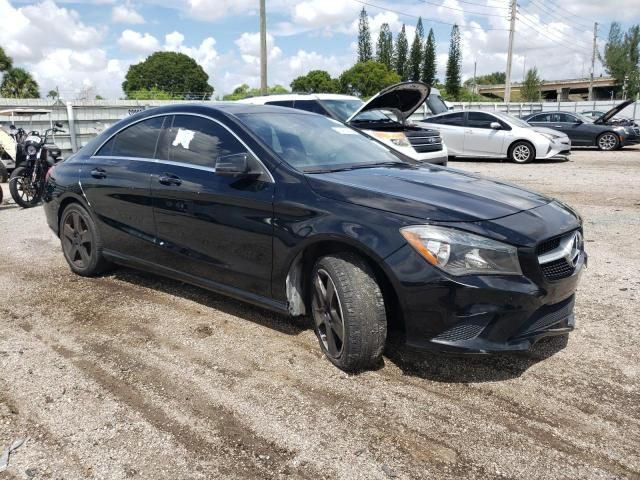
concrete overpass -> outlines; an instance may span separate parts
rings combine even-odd
[[[544,100],[567,101],[576,101],[588,99],[589,78],[582,78],[578,79],[574,79],[547,81],[543,81],[541,89],[542,96]],[[611,93],[617,90],[618,85],[613,77],[596,77],[594,80],[594,99],[611,99]],[[485,96],[503,99],[505,86],[504,84],[501,85],[477,85],[477,93]],[[512,83],[512,100],[518,99],[521,83]]]

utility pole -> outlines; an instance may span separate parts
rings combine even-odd
[[[592,59],[591,66],[589,87],[588,94],[588,100],[591,101],[593,100],[593,85],[594,77],[595,63],[597,44],[597,33],[598,23],[594,22],[593,40]]]
[[[260,63],[261,93],[263,95],[268,95],[267,78],[267,47],[266,24],[266,13],[265,0],[260,0]]]
[[[504,101],[505,103],[509,103],[511,98],[511,75],[512,65],[513,47],[515,34],[515,30],[517,6],[516,0],[511,0],[510,4],[511,12],[509,35],[508,51],[507,56],[507,60],[506,77]]]

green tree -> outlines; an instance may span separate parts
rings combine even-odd
[[[0,48],[0,73],[5,72],[11,69],[13,65],[13,61],[11,57],[7,55],[3,48],[1,46]]]
[[[131,91],[127,93],[127,99],[136,100],[178,100],[184,98],[180,95],[175,96],[168,92],[167,92],[156,87],[153,87],[149,89],[143,89],[139,90]]]
[[[408,47],[408,42],[406,34],[406,29],[404,23],[401,30],[396,39],[395,52],[395,71],[403,81],[408,79],[407,63]]]
[[[11,98],[38,98],[40,97],[38,84],[28,72],[21,68],[11,68],[4,73],[2,82],[0,86],[0,96]]]
[[[47,98],[56,99],[58,95],[58,92],[55,90],[50,90],[47,94]]]
[[[305,75],[295,78],[290,84],[292,91],[296,92],[311,93],[335,93],[339,91],[339,83],[337,79],[333,79],[328,72],[321,70],[312,70]]]
[[[459,27],[455,24],[452,28],[450,41],[449,52],[446,71],[445,82],[446,90],[453,98],[457,99],[460,93],[461,87],[461,57],[460,36]]]
[[[421,80],[429,85],[433,85],[436,81],[437,68],[435,35],[434,34],[433,29],[430,29],[425,46],[423,57]]]
[[[541,92],[542,80],[539,78],[537,68],[535,67],[528,70],[525,76],[524,81],[520,89],[520,97],[524,100],[528,102],[535,102],[541,100]]]
[[[208,84],[209,77],[200,65],[199,65],[190,57],[182,53],[168,52],[155,52],[142,62],[130,66],[122,86],[124,93],[130,98],[130,93],[155,89],[167,93],[173,98],[190,99],[194,98],[209,99],[214,90],[212,86]]]
[[[408,78],[414,81],[420,80],[423,55],[423,50],[424,30],[421,17],[419,17],[416,27],[416,29],[409,55]]]
[[[622,85],[626,85],[626,93],[628,97],[633,97],[640,93],[640,25],[632,25],[627,32],[623,34],[620,24],[614,21],[610,28],[608,40],[605,46],[604,55],[600,57],[607,73],[615,78],[618,84]]]
[[[373,58],[372,49],[371,33],[370,32],[367,13],[364,7],[363,7],[360,14],[359,23],[358,46],[358,62],[365,62],[370,60]]]
[[[260,96],[261,92],[259,88],[252,88],[246,84],[242,84],[234,89],[233,93],[224,95],[222,100],[229,101],[233,101],[238,100],[249,97]],[[280,85],[276,85],[268,88],[268,94],[277,94],[290,93],[284,86]]]
[[[384,88],[399,82],[400,78],[397,73],[387,68],[384,64],[371,60],[370,61],[358,63],[341,74],[339,80],[342,93],[368,98]]]
[[[376,55],[376,60],[380,63],[384,64],[389,70],[393,69],[393,37],[388,23],[382,23],[377,44]]]
[[[506,73],[498,71],[489,74],[478,76],[476,78],[476,85],[501,85],[506,83]],[[464,85],[467,86],[471,86],[473,82],[473,78],[465,80]]]

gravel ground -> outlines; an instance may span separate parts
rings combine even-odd
[[[388,346],[381,369],[351,376],[336,370],[321,354],[308,320],[292,320],[192,287],[126,269],[98,279],[85,279],[72,275],[63,260],[58,241],[47,228],[41,207],[23,211],[7,200],[8,190],[4,183],[5,203],[0,208],[0,289],[5,299],[0,306],[0,452],[17,438],[29,437],[11,456],[9,468],[0,478],[156,478],[298,478],[309,479],[462,478],[534,478],[539,479],[640,478],[640,330],[637,323],[640,301],[640,148],[615,152],[577,151],[568,162],[518,165],[496,162],[452,162],[451,166],[514,182],[562,199],[577,208],[584,217],[590,264],[582,279],[576,305],[577,330],[569,337],[542,342],[526,355],[460,358],[410,352],[397,345]]]

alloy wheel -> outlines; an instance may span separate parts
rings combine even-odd
[[[617,139],[615,135],[611,133],[608,133],[603,135],[599,138],[598,143],[599,147],[603,150],[611,150],[615,148],[617,144]]]
[[[85,269],[89,266],[93,249],[92,237],[85,219],[77,211],[71,211],[65,218],[62,227],[62,243],[64,251],[68,259],[77,267],[81,269]]]
[[[525,163],[530,159],[531,155],[531,149],[526,145],[523,144],[515,146],[512,154],[515,161],[519,163]]]
[[[321,341],[327,354],[334,358],[338,358],[342,353],[345,336],[344,319],[342,308],[335,284],[327,271],[323,269],[318,269],[313,280],[313,294],[312,299],[313,315],[316,328]]]

